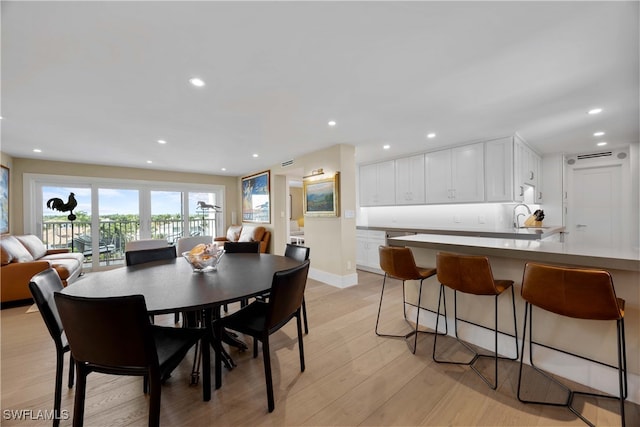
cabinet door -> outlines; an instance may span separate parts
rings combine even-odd
[[[453,148],[451,157],[452,161],[451,165],[453,196],[454,202],[480,202],[484,201],[484,142],[470,145]]]
[[[376,205],[391,205],[395,204],[395,164],[393,160],[377,164],[377,176],[376,180],[377,184],[377,196]]]
[[[395,203],[398,205],[421,204],[425,202],[425,161],[423,154],[395,160],[395,183],[396,187],[395,196]]]
[[[509,137],[485,142],[485,180],[486,202],[496,202],[511,201],[513,197],[513,142],[512,137]]]
[[[359,171],[359,180],[360,206],[374,206],[376,202],[377,196],[377,164],[360,166]]]
[[[425,161],[426,203],[448,203],[452,202],[451,167],[451,150],[443,150],[432,152],[425,154]]]

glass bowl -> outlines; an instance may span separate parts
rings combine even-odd
[[[183,252],[182,255],[192,267],[194,272],[204,272],[216,270],[218,264],[224,253],[224,248],[212,245],[207,245],[207,247],[201,250]]]

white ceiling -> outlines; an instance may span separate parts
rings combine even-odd
[[[518,133],[540,153],[596,151],[596,141],[605,140],[612,147],[639,142],[639,2],[626,2],[115,2],[1,2],[2,152],[18,157],[241,176],[337,143],[354,144],[358,163],[445,146]],[[187,82],[193,75],[204,79],[207,86],[197,89]],[[605,110],[595,117],[585,113],[595,106]],[[607,134],[599,139],[592,134],[601,129]],[[427,132],[435,132],[438,137],[426,140]],[[331,118],[338,123],[332,128],[326,125]]]

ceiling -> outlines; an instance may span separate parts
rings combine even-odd
[[[580,153],[601,150],[595,142],[606,141],[609,148],[639,142],[639,2],[232,2],[29,2],[1,1],[2,152],[19,157],[238,176],[257,171],[337,143],[354,144],[358,163],[518,133],[539,153]],[[207,84],[198,89],[187,81],[196,75]],[[593,116],[586,113],[597,106],[604,112]],[[595,131],[607,132],[602,138],[593,137]],[[436,138],[424,137],[434,131]]]

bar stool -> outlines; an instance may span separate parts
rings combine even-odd
[[[515,360],[519,358],[517,338],[517,328],[515,308],[515,298],[512,280],[495,280],[493,276],[488,258],[484,256],[468,256],[445,253],[437,253],[437,277],[441,284],[441,290],[444,295],[444,285],[454,290],[454,301],[455,339],[474,355],[469,362],[458,362],[450,360],[440,360],[436,358],[437,336],[434,340],[433,353],[433,360],[439,363],[466,365],[470,366],[482,379],[485,383],[495,390],[498,383],[498,359]],[[457,292],[478,295],[494,296],[494,354],[481,354],[467,344],[458,337]],[[509,288],[511,289],[514,326],[514,340],[516,351],[515,359],[498,355],[498,296]],[[495,380],[494,384],[473,365],[481,357],[490,357],[495,359],[494,375]],[[440,299],[438,305],[438,315],[440,312]]]
[[[527,328],[527,323],[531,324],[529,334],[529,356],[531,367],[569,393],[565,403],[557,403],[541,401],[525,400],[521,397],[521,385],[523,360],[520,364],[517,398],[524,403],[533,403],[566,407],[590,426],[595,426],[572,406],[573,399],[576,394],[607,398],[620,399],[620,414],[623,426],[625,425],[624,402],[627,396],[626,351],[624,329],[624,300],[616,297],[612,279],[609,271],[597,269],[574,268],[553,266],[530,262],[525,265],[521,295],[526,302],[522,349],[524,356]],[[574,391],[534,365],[532,348],[533,322],[533,307],[572,318],[610,321],[615,320],[617,325],[617,338],[619,390],[620,396],[616,396]],[[593,360],[594,362],[607,366],[613,367],[602,362]]]
[[[424,280],[436,274],[436,269],[432,268],[423,268],[417,267],[412,253],[410,249],[406,247],[401,247],[379,246],[379,256],[381,269],[385,272],[376,323],[375,331],[377,335],[383,337],[402,338],[406,339],[414,335],[414,343],[412,351],[415,355],[416,349],[418,332],[425,333],[432,333],[437,334],[437,327],[436,332],[424,331],[418,330],[420,309],[427,310],[420,307],[421,303],[422,285]],[[406,303],[417,307],[417,312],[415,326],[414,330],[404,335],[398,335],[382,334],[378,330],[381,309],[387,276],[403,281],[403,313],[405,321],[411,326],[406,314]],[[418,303],[414,304],[406,301],[405,295],[404,282],[407,280],[420,280]],[[442,334],[446,335],[447,331]]]

